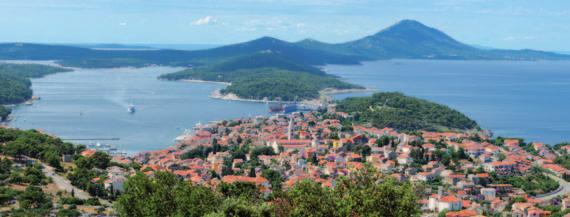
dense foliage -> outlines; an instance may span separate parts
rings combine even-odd
[[[39,78],[47,75],[52,74],[71,71],[70,69],[66,69],[64,68],[46,65],[36,64],[16,64],[2,63],[0,66],[0,74],[7,74],[19,77],[30,78]]]
[[[215,71],[193,70],[187,70],[171,74],[163,75],[162,78],[167,79],[191,79],[226,82],[231,82],[231,84],[222,90],[222,94],[227,94],[232,93],[242,98],[259,100],[266,97],[270,100],[280,99],[286,101],[300,100],[317,98],[320,91],[326,88],[342,89],[361,88],[360,86],[350,84],[339,80],[335,76],[317,74],[309,72],[291,71],[273,68],[257,68],[253,69],[248,69],[233,71]]]
[[[6,107],[2,105],[0,105],[0,122],[3,121],[5,121],[7,118],[11,113],[11,109]]]
[[[120,216],[275,216],[279,217],[292,216],[333,216],[418,216],[419,210],[415,189],[409,182],[399,183],[392,179],[371,171],[364,171],[352,177],[340,179],[335,188],[327,188],[318,183],[308,180],[299,182],[292,188],[285,191],[278,191],[269,196],[264,196],[254,184],[245,183],[221,184],[214,190],[206,187],[193,185],[169,173],[157,172],[152,179],[142,173],[129,178],[125,185],[125,192],[119,198],[115,204],[116,210]]]
[[[14,104],[24,102],[32,97],[31,83],[29,79],[8,74],[0,73],[0,104]]]
[[[0,144],[7,144],[0,149],[0,153],[14,157],[18,159],[26,156],[39,159],[54,167],[59,169],[61,168],[60,161],[60,157],[64,154],[73,154],[81,150],[84,147],[76,147],[70,143],[63,142],[62,140],[33,130],[23,131],[15,129],[4,128],[0,128]]]
[[[497,183],[501,183],[510,184],[517,188],[519,188],[523,190],[527,193],[532,196],[549,192],[556,190],[559,186],[559,183],[555,180],[549,177],[543,173],[540,168],[534,167],[530,169],[529,173],[522,176],[495,176],[494,178]]]
[[[477,123],[461,113],[446,106],[413,97],[406,96],[400,93],[387,92],[385,93],[377,93],[369,97],[360,97],[348,98],[338,102],[337,110],[346,112],[352,115],[355,121],[362,122],[368,122],[375,126],[380,128],[387,127],[403,130],[422,130],[473,129],[478,128]]]

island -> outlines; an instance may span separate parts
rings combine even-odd
[[[342,81],[336,76],[329,75],[315,67],[296,63],[283,57],[282,55],[270,52],[262,52],[251,55],[248,55],[230,59],[222,62],[189,69],[160,76],[161,79],[174,80],[199,80],[231,83],[219,92],[218,98],[232,99],[232,94],[235,99],[282,101],[293,101],[310,100],[320,97],[319,92],[326,89],[344,90],[351,89],[356,89],[361,90],[365,88]]]

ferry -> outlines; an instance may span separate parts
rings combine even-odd
[[[132,114],[136,112],[136,110],[134,106],[135,105],[129,105],[127,109],[128,112]]]

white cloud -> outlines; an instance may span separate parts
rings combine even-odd
[[[211,16],[207,16],[200,18],[192,22],[192,25],[208,25],[213,24],[217,22],[217,19],[215,17]]]
[[[126,26],[129,24],[126,22],[120,22],[119,25],[122,26]]]

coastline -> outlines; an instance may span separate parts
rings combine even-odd
[[[330,88],[326,88],[320,91],[319,92],[321,96],[324,95],[328,96],[338,94],[350,93],[363,92],[373,92],[378,91],[377,89],[369,88],[364,88],[360,89],[356,88],[348,89],[340,89]]]
[[[205,80],[191,79],[184,79],[180,81],[183,81],[181,82],[198,83],[205,83],[216,84],[220,84],[228,86],[232,84],[229,82],[210,81]]]
[[[375,89],[366,88],[362,89],[343,89],[325,88],[319,92],[319,97],[315,99],[305,100],[300,101],[301,104],[304,104],[318,106],[322,104],[323,98],[328,101],[332,95],[345,93],[364,92],[372,92],[377,90]],[[225,94],[221,94],[221,89],[217,89],[208,96],[213,99],[248,102],[263,103],[275,103],[279,102],[284,103],[294,103],[294,101],[285,101],[267,100],[245,99],[240,97],[233,93]],[[201,82],[199,83],[210,82],[208,81],[198,81],[194,80],[191,82]]]

